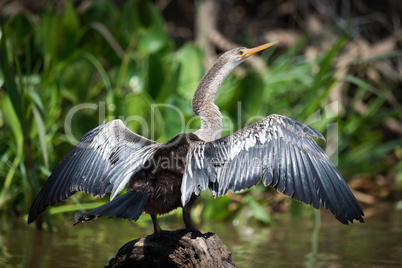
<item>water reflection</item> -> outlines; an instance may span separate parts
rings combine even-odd
[[[399,267],[402,263],[402,213],[395,210],[393,205],[385,204],[378,207],[375,216],[366,219],[366,224],[341,225],[323,211],[322,215],[316,214],[312,217],[303,217],[295,219],[286,214],[282,215],[275,227],[255,227],[248,226],[234,227],[230,224],[215,222],[204,223],[202,232],[209,231],[217,233],[223,242],[233,254],[233,260],[241,267],[390,267]],[[21,221],[12,220],[3,214],[0,219],[0,267],[103,267],[116,253],[120,247],[131,240],[153,232],[151,221],[139,225],[125,221],[108,220],[104,219],[72,227],[70,222],[66,224],[60,223],[54,227],[60,231],[56,233],[49,233],[35,230]],[[171,224],[166,221],[160,223],[167,228],[175,229],[181,227],[180,222]]]
[[[322,210],[323,215],[315,214],[313,218],[308,217],[292,219],[289,215],[279,220],[278,225],[272,228],[256,228],[251,231],[245,231],[241,229],[237,229],[233,232],[224,231],[216,228],[216,224],[211,224],[209,230],[218,233],[224,243],[233,252],[233,260],[241,267],[373,267],[402,267],[402,213],[396,210],[393,204],[386,203],[376,206],[374,215],[366,219],[366,224],[357,223],[346,226],[338,223],[329,212]]]

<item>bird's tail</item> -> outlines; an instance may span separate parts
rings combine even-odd
[[[80,215],[79,217],[75,218],[76,222],[74,225],[83,222],[98,218],[104,216],[115,218],[124,218],[128,220],[132,220],[136,221],[141,214],[148,198],[148,194],[144,192],[135,191],[131,191],[93,210],[84,214]]]

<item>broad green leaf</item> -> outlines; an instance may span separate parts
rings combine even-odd
[[[241,96],[239,100],[244,100],[242,104],[245,110],[252,116],[257,115],[261,108],[263,102],[264,88],[264,82],[260,75],[253,73],[249,73],[242,81],[240,91],[240,96]]]
[[[273,221],[268,212],[266,208],[259,204],[258,201],[249,195],[245,197],[246,201],[249,205],[253,213],[253,216],[257,219],[266,224],[271,224],[274,222]]]
[[[65,2],[65,4],[64,9],[62,17],[62,24],[65,28],[67,30],[70,32],[74,33],[78,31],[79,29],[80,24],[78,16],[72,3],[71,0],[69,0]]]
[[[227,195],[220,197],[216,199],[215,198],[211,198],[211,196],[207,196],[204,194],[205,196],[202,197],[204,206],[201,214],[202,214],[203,219],[207,219],[222,220],[227,219],[233,212],[228,209],[229,206],[231,201]]]
[[[98,0],[90,3],[89,7],[85,9],[83,16],[89,23],[94,22],[100,22],[110,29],[114,28],[118,28],[120,23],[120,17],[121,15],[114,1],[102,0]]]
[[[144,2],[143,6],[147,6],[147,12],[149,12],[150,16],[151,25],[145,29],[147,31],[141,31],[138,41],[137,46],[138,51],[145,54],[150,54],[155,53],[159,51],[168,44],[168,38],[167,34],[165,30],[163,17],[157,10],[155,6],[149,2]]]
[[[165,75],[164,73],[164,82],[162,83],[160,91],[158,92],[156,101],[160,103],[165,101],[169,96],[171,96],[177,92],[178,85],[179,83],[180,69],[180,65],[178,64],[171,64],[169,69]]]
[[[169,140],[179,133],[190,131],[185,128],[186,124],[185,115],[183,112],[187,107],[187,103],[186,103],[179,99],[170,97],[166,100],[164,104],[160,104],[160,106],[162,113],[164,128],[166,131],[166,136]]]
[[[178,50],[176,57],[176,61],[180,64],[180,69],[179,82],[177,92],[179,94],[187,99],[191,100],[192,97],[196,89],[204,71],[202,65],[202,57],[200,51],[192,44],[187,44]]]
[[[154,130],[154,126],[151,125],[155,123],[155,118],[149,120],[148,117],[149,113],[152,116],[156,116],[155,114],[151,114],[151,110],[150,101],[145,93],[131,93],[126,96],[124,103],[126,107],[126,113],[122,119],[127,126],[135,132],[141,135],[148,137],[155,134],[150,132],[150,131]]]
[[[151,28],[153,23],[154,23],[155,18],[152,17],[156,15],[155,14],[151,14],[155,11],[154,9],[153,11],[154,5],[150,5],[148,1],[142,0],[137,0],[137,6],[139,23],[141,27],[143,30],[147,30]]]
[[[147,80],[147,84],[146,86],[147,90],[152,98],[155,99],[157,98],[158,94],[160,94],[162,86],[163,86],[165,76],[163,70],[163,64],[161,59],[161,55],[158,53],[153,54],[149,55],[148,60]]]
[[[129,35],[138,34],[140,26],[139,18],[138,13],[142,13],[138,11],[137,1],[135,0],[127,0],[129,1],[125,1],[121,16],[121,19],[120,26],[124,34],[125,35]],[[130,40],[130,36],[126,36],[126,40]]]

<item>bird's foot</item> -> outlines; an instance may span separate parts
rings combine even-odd
[[[193,233],[197,233],[202,234],[201,231],[200,231],[190,223],[190,225],[187,221],[185,228],[185,230],[187,230]]]
[[[153,236],[155,236],[159,238],[161,237],[162,229],[161,231],[155,232],[154,231]]]
[[[160,226],[158,224],[154,229],[154,235],[158,237],[160,237],[162,232],[165,230],[162,230]]]
[[[185,230],[188,230],[193,233],[197,233],[202,234],[202,232],[196,228],[195,227],[187,228],[186,226]]]
[[[154,235],[157,235],[159,238],[162,231],[163,231],[160,226],[157,220],[157,216],[155,214],[151,214],[152,222],[153,220],[154,231]]]

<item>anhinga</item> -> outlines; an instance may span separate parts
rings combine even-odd
[[[192,101],[193,111],[201,119],[201,128],[193,133],[181,133],[165,143],[158,143],[131,132],[119,119],[101,125],[85,134],[80,140],[66,155],[52,173],[37,196],[30,210],[28,224],[48,207],[66,199],[77,191],[81,191],[102,197],[111,192],[111,201],[75,219],[78,223],[103,216],[124,218],[130,220],[137,220],[144,210],[152,216],[155,233],[161,231],[156,215],[167,213],[178,207],[183,207],[183,217],[186,228],[194,229],[190,217],[190,211],[196,198],[200,192],[209,188],[214,197],[225,195],[229,189],[234,192],[257,185],[261,180],[265,186],[271,185],[284,194],[318,209],[321,203],[334,214],[339,221],[345,224],[354,220],[363,221],[363,211],[348,186],[322,149],[311,137],[326,140],[319,132],[309,126],[281,115],[271,115],[230,135],[222,137],[222,117],[218,107],[214,103],[215,96],[221,84],[233,69],[251,55],[276,44],[272,42],[252,49],[237,48],[224,53],[206,73],[199,84]],[[127,193],[115,198],[128,185]]]

